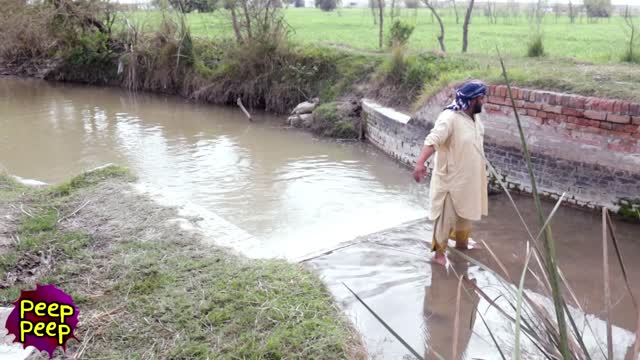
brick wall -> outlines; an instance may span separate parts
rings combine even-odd
[[[512,88],[529,147],[540,193],[556,200],[563,192],[567,193],[567,203],[589,208],[606,207],[617,212],[626,199],[640,199],[640,105],[629,102],[518,88]],[[530,182],[522,152],[518,129],[504,86],[490,86],[485,111],[481,116],[485,126],[485,151],[488,159],[509,187],[515,191],[531,192]],[[434,96],[407,122],[398,121],[379,113],[375,107],[363,106],[363,116],[367,117],[367,139],[381,149],[408,166],[413,166],[425,136],[432,127],[439,113],[452,99],[453,87],[447,87]]]
[[[537,124],[552,127],[564,138],[614,151],[629,153],[640,153],[640,104],[617,100],[604,99],[575,95],[525,89],[514,87],[512,92],[519,114],[534,120]],[[489,116],[494,115],[503,115],[512,117],[513,111],[506,86],[490,86],[485,109]]]

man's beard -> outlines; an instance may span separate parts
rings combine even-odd
[[[477,114],[482,112],[482,107],[484,106],[480,103],[476,103],[474,106],[473,111],[474,114]]]

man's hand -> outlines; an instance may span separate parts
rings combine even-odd
[[[427,169],[424,163],[417,163],[414,169],[413,173],[413,177],[416,182],[421,182],[423,178],[425,178],[427,174]]]

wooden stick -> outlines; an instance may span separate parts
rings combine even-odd
[[[241,99],[242,98],[238,97],[237,102],[237,104],[241,109],[247,117],[249,121],[252,121],[252,118],[250,114],[246,109],[242,103]]]

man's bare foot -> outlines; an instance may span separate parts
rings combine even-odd
[[[447,260],[446,254],[441,254],[436,252],[435,256],[433,257],[433,261],[437,264],[441,265],[446,268],[448,263],[448,258]]]

